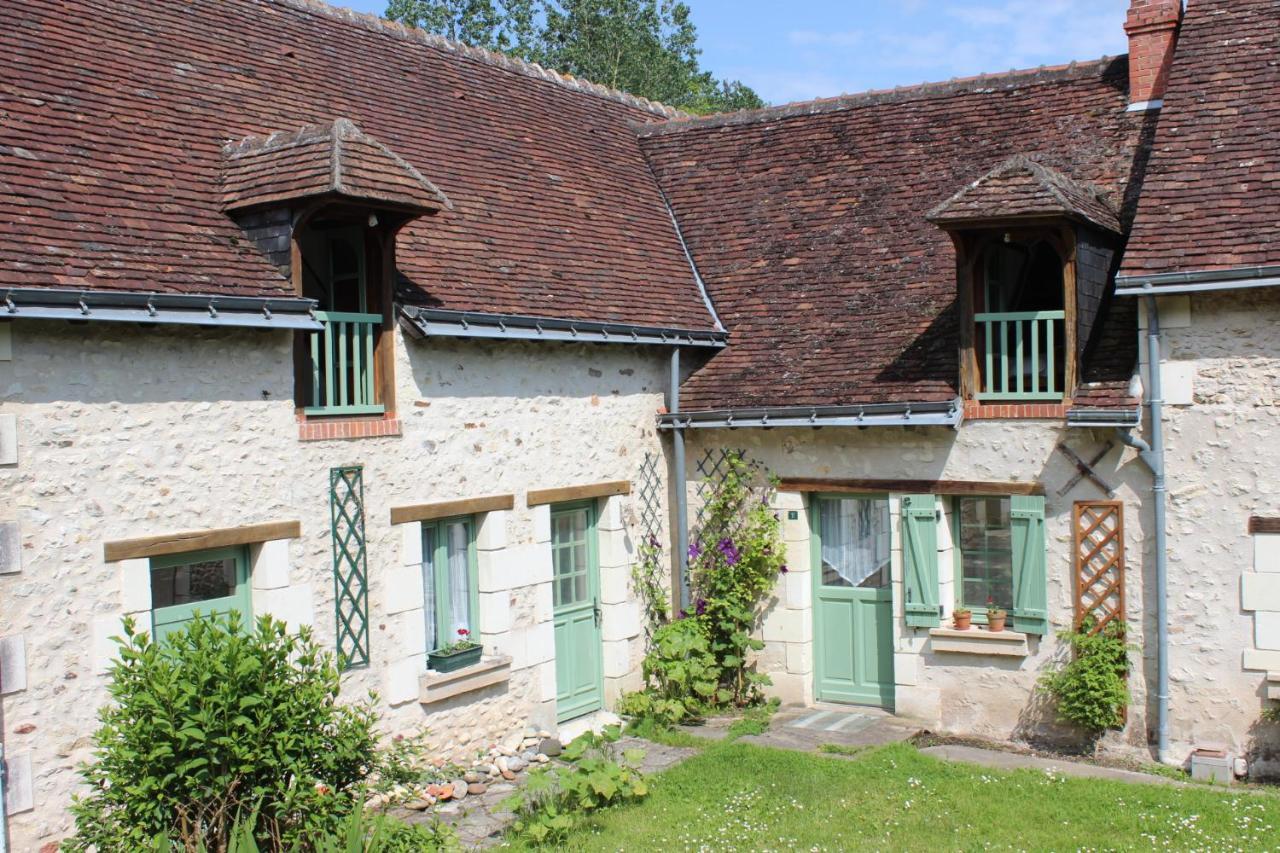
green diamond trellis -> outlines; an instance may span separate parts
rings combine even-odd
[[[334,569],[337,652],[340,670],[369,664],[369,634],[367,612],[367,572],[362,477],[362,466],[331,468],[330,477],[331,530]]]
[[[641,465],[638,478],[639,486],[638,492],[641,523],[647,539],[661,541],[662,523],[661,493],[662,481],[658,468],[659,455],[650,453],[646,453]]]

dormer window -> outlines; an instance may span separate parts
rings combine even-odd
[[[325,328],[305,336],[307,378],[299,386],[299,403],[307,416],[358,415],[378,415],[386,412],[386,398],[378,381],[382,369],[378,363],[384,318],[380,308],[382,294],[370,287],[369,269],[378,265],[369,263],[367,236],[376,243],[377,235],[366,235],[365,224],[323,219],[309,224],[299,237],[303,295],[317,301],[316,317]]]
[[[224,149],[223,208],[293,284],[297,294],[315,300],[318,330],[299,333],[295,349],[295,398],[304,419],[394,418],[392,303],[396,234],[408,221],[449,208],[449,200],[411,165],[345,119],[292,132],[245,139]],[[318,432],[317,437],[348,437],[358,432]]]
[[[1079,360],[1107,292],[1120,229],[1118,217],[1102,194],[1026,157],[1016,155],[966,187],[929,213],[928,219],[949,232],[956,247],[960,320],[960,385],[964,398],[980,404],[1029,403],[1066,403],[1074,393]]]
[[[974,397],[980,401],[1023,400],[1062,400],[1066,386],[1067,345],[1063,256],[1046,235],[1016,241],[1009,233],[990,241],[982,250],[974,283],[974,340],[977,374]]]

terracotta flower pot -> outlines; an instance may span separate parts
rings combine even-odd
[[[953,625],[956,630],[969,630],[972,623],[972,616],[971,612],[957,612],[953,614]]]
[[[1005,629],[1007,615],[1002,615],[996,616],[988,615],[988,630],[992,632],[1003,632]]]

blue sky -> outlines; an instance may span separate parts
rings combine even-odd
[[[703,65],[722,77],[742,79],[770,102],[779,103],[1005,70],[1096,58],[1127,51],[1122,25],[1128,5],[1124,0],[857,0],[689,0],[703,51]],[[386,0],[330,0],[363,11],[382,13]]]

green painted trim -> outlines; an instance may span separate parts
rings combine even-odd
[[[896,679],[891,674],[890,682],[878,683],[879,695],[877,701],[866,701],[835,697],[822,689],[827,676],[824,671],[825,659],[818,645],[824,635],[825,626],[819,601],[824,590],[857,592],[856,588],[827,588],[822,583],[822,566],[819,504],[823,501],[847,499],[883,501],[890,514],[890,525],[892,526],[890,495],[871,493],[813,493],[806,496],[810,533],[810,562],[813,629],[814,696],[817,701],[833,701],[875,705],[892,711],[896,704]],[[892,602],[893,578],[892,546],[890,552],[890,583],[882,589],[861,591],[874,593],[873,601],[878,604],[887,604],[890,623],[890,643],[888,649],[877,649],[877,653],[886,655],[890,673],[895,669],[892,644],[892,622],[895,618]]]
[[[907,626],[931,628],[940,626],[940,587],[938,571],[937,532],[937,497],[930,495],[901,495],[900,531],[903,557],[903,577],[904,615]],[[928,518],[928,524],[917,522]]]
[[[230,557],[236,561],[236,587],[233,595],[194,603],[151,609],[152,637],[161,638],[160,629],[190,621],[197,613],[207,615],[240,612],[248,624],[252,619],[248,548],[243,545],[150,558],[149,570],[168,568],[209,560],[221,560]]]
[[[600,606],[600,582],[598,528],[598,507],[595,499],[552,505],[550,509],[551,532],[553,603],[559,581],[554,571],[555,552],[555,517],[586,510],[587,515],[586,537],[587,551],[587,601],[553,607],[553,626],[565,617],[597,610]],[[595,686],[594,695],[562,709],[557,699],[557,722],[563,722],[590,713],[603,707],[603,643],[602,626],[595,621],[592,636],[592,652]],[[562,659],[568,661],[569,657],[556,648],[556,661],[558,666]]]
[[[430,568],[432,587],[434,592],[436,637],[427,637],[428,652],[434,652],[455,639],[447,634],[452,615],[448,586],[448,570],[436,572],[436,566],[447,566],[448,554],[448,545],[445,531],[449,525],[461,523],[466,526],[469,591],[469,602],[472,639],[479,643],[480,627],[479,623],[478,562],[476,539],[477,522],[474,515],[463,515],[421,523],[420,535],[424,549],[422,565],[424,593],[428,579],[424,576]],[[435,530],[435,551],[429,563],[425,550],[427,529]]]

